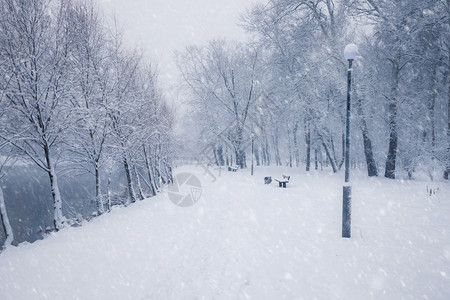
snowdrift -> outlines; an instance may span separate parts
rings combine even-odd
[[[352,239],[341,239],[342,189],[343,175],[315,171],[307,173],[297,169],[270,167],[257,167],[253,178],[248,169],[231,172],[211,168],[209,173],[200,167],[191,166],[178,169],[175,174],[185,172],[198,178],[201,184],[192,195],[201,197],[191,205],[182,207],[173,204],[167,192],[123,208],[119,208],[77,228],[67,228],[40,241],[9,248],[0,255],[0,299],[246,299],[450,299],[450,190],[448,182],[432,183],[439,191],[430,197],[426,190],[430,182],[390,180],[356,175],[352,173],[353,195],[352,210]],[[275,181],[265,186],[263,178],[267,176],[278,177],[283,173],[291,174],[291,179],[286,188],[279,188]],[[191,186],[180,184],[178,193],[192,193]]]

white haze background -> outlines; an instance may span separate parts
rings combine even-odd
[[[146,57],[157,64],[160,72],[160,81],[163,86],[167,100],[173,102],[177,97],[175,86],[179,83],[179,72],[175,64],[174,55],[175,50],[182,51],[186,46],[196,44],[204,44],[208,41],[215,38],[224,38],[242,41],[249,37],[239,25],[239,16],[253,3],[260,2],[253,0],[191,0],[187,1],[183,0],[99,0],[99,7],[107,14],[116,16],[125,39],[129,46],[136,46],[144,50]]]

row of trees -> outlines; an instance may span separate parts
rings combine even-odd
[[[190,46],[184,53],[177,53],[177,63],[187,86],[195,96],[191,104],[195,110],[193,115],[197,126],[199,126],[202,139],[207,142],[212,142],[212,149],[217,164],[224,166],[226,151],[234,154],[235,164],[245,167],[246,161],[244,141],[249,133],[247,129],[253,115],[255,107],[254,102],[260,91],[260,86],[257,79],[257,74],[261,69],[258,59],[257,51],[239,43],[229,42],[222,40],[216,40],[209,43],[207,47]]]
[[[171,180],[171,160],[173,148],[172,132],[175,114],[164,102],[158,89],[156,68],[144,61],[143,54],[136,50],[129,50],[124,47],[122,37],[115,24],[108,26],[92,3],[88,1],[44,0],[1,0],[0,5],[0,139],[2,166],[9,167],[11,163],[4,164],[5,160],[17,159],[21,162],[33,163],[47,173],[54,205],[54,229],[58,230],[65,226],[66,221],[62,209],[62,201],[58,183],[58,175],[60,171],[84,172],[91,173],[95,182],[95,198],[99,215],[111,207],[109,184],[102,184],[101,179],[107,177],[114,165],[122,164],[128,191],[128,203],[156,194],[162,184]],[[4,230],[8,229],[5,206],[0,200]],[[148,189],[143,188],[142,181],[147,185]]]
[[[190,47],[178,55],[178,63],[194,105],[195,119],[202,121],[202,136],[214,155],[210,155],[212,162],[218,164],[231,163],[233,155],[237,164],[245,167],[245,143],[253,137],[255,141],[255,158],[257,163],[297,166],[304,162],[308,171],[314,158],[316,169],[320,161],[330,166],[336,173],[344,163],[346,63],[342,52],[346,44],[353,42],[359,45],[361,55],[354,63],[353,114],[355,118],[352,140],[352,163],[365,162],[369,176],[377,176],[382,169],[386,178],[394,178],[402,170],[411,177],[417,170],[425,170],[432,179],[441,171],[447,179],[450,168],[450,143],[449,32],[449,1],[431,0],[423,1],[343,0],[271,0],[266,3],[253,6],[242,18],[245,27],[254,37],[247,45],[217,40],[205,46]]]

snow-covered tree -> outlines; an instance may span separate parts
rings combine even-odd
[[[287,135],[288,149],[292,141],[296,148],[298,128],[303,128],[305,140],[305,154],[306,170],[310,170],[311,158],[311,151],[314,146],[315,151],[323,147],[335,171],[339,169],[342,160],[336,161],[335,150],[336,140],[340,143],[341,139],[334,136],[341,136],[344,128],[343,111],[340,105],[343,99],[342,86],[336,83],[344,79],[346,65],[340,51],[345,40],[345,30],[348,26],[345,2],[341,1],[270,1],[265,5],[255,5],[250,12],[244,18],[247,30],[256,34],[260,43],[273,54],[267,63],[272,71],[272,80],[264,88],[279,93],[279,97],[288,98],[288,110],[293,111],[296,116],[293,120],[293,130]],[[295,131],[293,138],[288,137]],[[299,153],[298,147],[294,152]]]
[[[0,249],[9,245],[13,242],[14,236],[7,212],[4,196],[3,189],[0,184],[0,219],[3,230],[6,238],[3,244],[4,245],[0,244]],[[14,160],[14,154],[13,150],[9,145],[8,141],[0,141],[0,181],[4,175],[5,176],[8,167],[12,167]],[[3,120],[3,118],[9,111],[9,106],[4,97],[7,87],[9,83],[2,80],[0,82],[0,120]],[[2,58],[0,54],[0,61]]]
[[[104,207],[101,189],[100,171],[106,160],[107,139],[110,132],[110,123],[107,114],[107,106],[111,91],[110,83],[111,75],[108,64],[108,52],[106,46],[105,32],[99,14],[91,2],[82,2],[76,4],[70,15],[74,40],[72,56],[74,71],[74,90],[72,94],[73,116],[76,120],[72,125],[66,148],[71,154],[69,159],[76,168],[83,172],[88,172],[95,176],[95,195],[98,214],[104,213]]]
[[[418,168],[426,169],[432,179],[439,165],[445,166],[446,149],[448,144],[438,128],[444,128],[447,124],[443,121],[446,116],[446,110],[440,110],[436,108],[448,106],[448,44],[448,20],[448,2],[432,0],[424,1],[388,1],[369,0],[365,1],[353,1],[353,11],[372,21],[373,33],[366,40],[366,53],[363,57],[365,68],[370,68],[372,72],[366,73],[363,85],[372,91],[368,96],[370,101],[377,99],[384,103],[387,99],[386,107],[389,134],[385,176],[394,179],[400,165],[410,176]],[[377,106],[377,101],[372,102]]]
[[[6,58],[2,63],[2,72],[9,83],[5,95],[12,107],[12,113],[8,115],[7,126],[1,135],[2,141],[7,141],[16,147],[33,162],[48,173],[54,205],[54,226],[57,231],[64,226],[65,219],[62,212],[62,201],[59,189],[56,167],[61,151],[62,138],[71,120],[71,111],[69,101],[72,84],[71,53],[72,37],[70,33],[71,26],[68,16],[70,9],[70,3],[44,0],[21,1],[13,0],[5,0],[0,3],[2,17],[0,21],[0,31],[3,36],[0,46],[1,52]]]
[[[178,65],[186,85],[190,90],[194,98],[194,104],[201,119],[208,122],[207,126],[215,137],[219,132],[221,140],[228,143],[235,156],[236,164],[242,168],[246,167],[244,140],[251,113],[252,105],[259,94],[257,90],[258,52],[252,48],[240,43],[230,42],[223,40],[213,40],[205,47],[190,46],[184,52],[178,55]]]

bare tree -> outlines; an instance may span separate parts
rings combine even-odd
[[[0,7],[3,16],[0,22],[0,30],[6,37],[0,46],[2,54],[6,56],[4,67],[10,83],[5,95],[13,107],[14,115],[10,115],[7,131],[0,137],[18,148],[32,161],[46,172],[49,177],[54,206],[54,226],[57,231],[64,226],[65,219],[62,212],[62,201],[59,189],[57,172],[55,168],[60,154],[61,139],[70,121],[70,110],[68,104],[68,100],[71,89],[70,47],[72,42],[69,32],[71,27],[67,18],[70,7],[68,2],[54,2],[43,0],[33,0],[29,2],[10,0],[1,1]],[[56,13],[52,15],[47,14],[50,9]]]
[[[229,42],[222,40],[214,40],[209,43],[207,47],[188,47],[183,53],[178,55],[178,65],[184,80],[196,100],[196,106],[200,113],[205,115],[214,114],[221,114],[219,127],[224,134],[234,152],[237,164],[242,168],[246,167],[245,152],[243,144],[252,103],[256,100],[256,76],[258,65],[258,51],[250,50],[242,44]]]
[[[13,231],[9,221],[4,196],[3,189],[0,184],[0,218],[3,230],[5,234],[6,238],[3,244],[4,245],[0,245],[0,249],[12,244],[14,237]],[[14,158],[12,149],[8,146],[9,142],[0,142],[0,180],[5,176],[7,168],[12,166],[14,162]],[[0,80],[0,105],[2,108],[0,111],[0,120],[3,119],[4,115],[8,114],[10,106],[8,104],[5,100],[4,94],[9,83],[8,81]],[[0,36],[0,40],[4,37]],[[2,56],[0,54],[0,60]],[[2,65],[0,61],[0,66]]]
[[[109,120],[107,114],[107,103],[110,92],[110,81],[111,75],[107,62],[108,54],[106,47],[107,42],[98,12],[92,2],[81,2],[76,4],[71,14],[74,38],[73,54],[72,56],[74,68],[74,91],[72,95],[73,114],[75,119],[68,142],[68,151],[72,154],[70,158],[74,166],[82,172],[88,172],[95,176],[95,195],[98,214],[102,214],[104,210],[101,189],[100,170],[106,160],[105,153],[107,138],[110,131]]]

